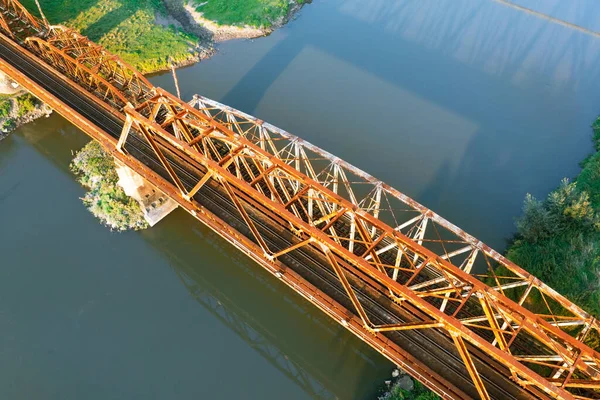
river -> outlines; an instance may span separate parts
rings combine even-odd
[[[563,178],[577,175],[579,162],[592,150],[589,126],[600,109],[600,11],[593,0],[512,0],[316,0],[302,10],[295,20],[266,38],[223,43],[213,59],[177,71],[185,100],[197,92],[267,120],[349,161],[418,200],[498,250],[504,249],[527,191],[541,198]],[[117,234],[101,226],[80,204],[84,191],[67,168],[71,157],[88,139],[58,115],[25,126],[0,143],[0,396],[4,399],[372,399],[393,366],[267,274],[210,231],[179,210],[148,231]],[[174,90],[170,74],[151,77],[155,84]]]

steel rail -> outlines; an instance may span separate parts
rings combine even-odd
[[[164,169],[161,162],[152,157],[152,150],[149,145],[138,138],[132,136],[135,140],[137,144],[136,149],[139,150],[139,145],[146,148],[145,156],[154,163],[157,168]],[[494,386],[496,392],[502,393],[502,399],[514,398],[512,394],[505,390],[505,387],[490,380],[486,377],[483,377],[489,384]],[[197,178],[182,168],[176,163],[172,163],[173,168],[178,168],[180,173],[187,176],[186,187],[192,187]],[[385,313],[385,309],[378,303],[371,299],[369,295],[361,293],[362,301],[366,301],[370,302],[372,306],[377,307]],[[220,198],[218,202],[219,207],[228,202],[228,199],[211,188],[208,188],[212,195]],[[440,348],[449,359],[455,359],[455,363],[461,361],[453,354],[446,349]],[[256,222],[261,224],[263,228],[270,231],[271,237],[275,237],[278,233],[274,231],[265,224],[261,223],[261,219],[257,219]],[[306,252],[303,256],[313,260],[314,264],[318,264],[321,262],[315,259],[312,255]],[[344,290],[339,287],[329,284],[331,288],[340,294],[344,294]],[[419,345],[421,351],[426,352],[432,355],[430,348]],[[462,370],[457,369],[452,363],[449,367],[455,370],[457,374],[462,374]],[[415,333],[420,335],[427,340],[431,341],[432,339],[427,337],[417,330]],[[238,216],[236,221],[240,224],[244,224],[244,219]],[[328,276],[336,278],[332,272],[324,271]],[[266,240],[275,247],[277,244],[268,238]],[[385,320],[379,318],[379,323],[385,323]],[[356,292],[361,292],[361,288],[356,287]],[[165,170],[164,176],[168,179],[168,174]],[[462,379],[469,380],[468,375]],[[379,294],[385,294],[383,291]],[[206,192],[203,196],[205,199]],[[321,290],[324,289],[320,286]]]
[[[144,176],[148,182],[174,199],[181,207],[237,248],[311,303],[336,321],[345,320],[345,328],[378,351],[384,356],[440,395],[444,399],[470,398],[430,370],[411,355],[385,337],[374,337],[365,330],[357,319],[350,314],[345,308],[289,269],[284,276],[279,273],[287,267],[278,263],[268,262],[258,257],[254,244],[246,239],[234,229],[204,207],[193,201],[182,199],[170,185],[142,163],[115,150],[116,141],[113,137],[107,136],[104,130],[98,127],[36,82],[29,78],[4,60],[0,58],[0,70],[18,80],[22,85],[57,111],[84,132],[98,142],[117,159]],[[64,77],[57,85],[61,86],[70,84]],[[94,99],[89,97],[88,101],[94,105]],[[97,103],[96,107],[102,108],[101,104]]]
[[[81,71],[95,80],[105,75],[88,67],[94,59],[102,65],[112,62],[120,67],[109,69],[112,81],[120,85],[123,94],[133,89],[135,96],[131,105],[91,102],[128,116],[118,143],[95,135],[107,148],[123,150],[131,131],[140,132],[168,174],[167,181],[178,188],[165,191],[194,215],[199,204],[191,198],[208,185],[216,185],[227,194],[250,232],[251,243],[237,246],[264,266],[281,265],[278,260],[308,248],[326,258],[351,303],[354,317],[341,317],[330,309],[323,309],[350,330],[349,320],[378,340],[384,340],[385,333],[417,329],[445,332],[452,338],[481,398],[489,398],[487,388],[474,363],[479,349],[511,371],[513,379],[529,390],[537,389],[558,398],[583,398],[578,389],[600,389],[600,354],[587,346],[585,341],[590,332],[599,333],[598,321],[544,284],[461,230],[409,198],[329,154],[330,165],[318,172],[306,150],[325,157],[324,151],[283,134],[267,124],[213,104],[206,108],[198,96],[193,107],[161,89],[141,84],[134,74],[127,78],[118,59],[80,35],[60,29],[55,30],[32,17],[16,0],[0,0],[0,28],[18,44],[34,51],[51,65],[63,65],[62,74],[81,86]],[[349,276],[360,276],[387,291],[387,295],[404,309],[418,310],[424,317],[403,323],[376,323],[366,312],[365,301],[349,280]],[[290,232],[302,238],[301,242],[273,251],[243,204],[248,200],[259,201],[267,214],[286,221]],[[179,152],[180,160],[206,168],[207,173],[191,187],[185,187],[164,152]],[[393,209],[382,206],[391,196],[420,215],[390,226],[383,214],[391,211],[393,221],[397,222]],[[361,199],[347,177],[348,172],[375,186],[373,193]],[[481,260],[488,264],[493,285],[489,286],[467,273]],[[128,156],[112,151],[116,158],[125,159],[154,184],[165,186],[153,173]],[[546,312],[526,309],[528,297],[535,292],[549,299]],[[222,231],[221,235],[238,242],[240,238],[212,215],[204,221]],[[282,147],[269,138],[274,132],[289,142]],[[506,272],[496,275],[489,260],[499,263]],[[531,343],[530,354],[520,354],[524,343]],[[61,106],[59,101],[42,96],[45,100]],[[72,114],[76,122],[95,130]],[[67,60],[72,66],[75,59],[76,69],[64,67]],[[368,341],[355,325],[355,334]],[[87,87],[88,94],[96,92],[96,87]],[[24,37],[34,31],[37,38]],[[446,230],[440,235],[437,226]]]
[[[156,122],[152,122],[131,107],[127,107],[125,111],[137,129],[145,131],[145,140],[151,140],[154,135],[177,149],[186,152],[190,159],[203,165],[211,171],[225,186],[230,184],[244,192],[249,196],[260,196],[264,205],[291,222],[297,231],[305,232],[311,239],[322,245],[324,254],[334,254],[341,259],[347,260],[372,279],[384,285],[436,320],[443,323],[445,328],[453,335],[461,338],[484,350],[494,358],[505,363],[509,368],[528,380],[528,384],[533,385],[556,397],[569,398],[570,394],[564,389],[550,383],[522,364],[508,353],[493,346],[453,317],[445,315],[428,303],[424,302],[409,289],[392,280],[386,275],[361,259],[357,260],[355,256],[334,242],[329,236],[302,220],[278,203],[259,193],[246,182],[223,167],[220,163],[200,153],[190,152],[186,142],[171,135]],[[219,133],[224,134],[230,143],[234,143],[234,138],[239,140],[233,147],[237,148],[242,147],[249,149],[254,159],[259,159],[261,150],[243,139],[233,137],[222,127],[218,127]],[[484,293],[485,285],[461,271],[452,271],[453,266],[442,263],[442,272],[451,273],[470,283],[473,289]],[[526,310],[521,310],[525,317],[519,321],[522,330],[533,333],[536,327],[532,323],[542,324],[542,321],[535,321],[536,317]],[[292,176],[291,181],[300,182],[305,185],[310,185],[314,191],[316,186],[310,179],[285,165],[278,167]],[[158,88],[157,93],[172,104],[178,101]],[[554,348],[565,360],[568,349],[563,349],[555,344]],[[426,264],[431,264],[435,256],[424,249],[418,249],[428,256]],[[350,207],[342,201],[338,201],[343,213],[349,212]],[[488,397],[485,387],[479,386],[480,396]],[[267,155],[265,166],[278,161]],[[498,298],[502,295],[497,293],[486,293],[485,297]],[[328,198],[336,198],[334,194],[322,188]],[[575,364],[575,366],[585,371],[590,365]],[[516,305],[510,300],[505,298],[501,300],[509,306]],[[386,232],[401,236],[388,227]],[[366,317],[362,315],[363,324],[368,328]],[[406,247],[410,246],[411,242],[405,241]],[[473,362],[469,359],[465,361],[469,365]],[[262,247],[262,251],[266,253],[269,250]],[[546,329],[555,329],[550,324]],[[358,301],[353,303],[358,309]],[[592,350],[588,348],[587,352],[593,354]],[[140,108],[149,107],[143,104]],[[152,99],[148,101],[158,101],[158,99]],[[186,108],[183,103],[180,108]],[[549,337],[547,342],[553,342]],[[209,121],[214,126],[215,122]]]
[[[364,206],[368,199],[373,201],[372,191],[376,196],[389,195],[420,215],[410,222],[409,226],[425,218],[439,225],[455,236],[458,241],[467,245],[461,253],[455,254],[444,253],[439,255],[447,259],[467,251],[478,250],[513,273],[511,277],[497,276],[512,282],[493,287],[500,291],[532,283],[541,291],[573,313],[582,323],[598,329],[600,325],[591,315],[491,248],[434,212],[404,194],[358,168],[328,152],[290,133],[236,109],[196,94],[189,104],[201,111],[213,116],[231,129],[242,135],[271,153],[282,158],[274,142],[285,142],[278,147],[286,149],[288,154],[293,150],[294,156],[287,159],[288,163],[294,165],[298,171],[303,164],[307,164],[306,170],[316,169],[310,157],[305,154],[309,151],[315,154],[314,159],[327,160],[327,168],[339,167],[346,173],[335,176],[349,189],[347,198],[360,208],[371,213],[382,212],[383,207],[377,207],[372,210]],[[369,195],[361,199],[352,193],[352,187],[358,184],[370,184]],[[314,179],[331,188],[331,183],[321,177],[323,170],[310,174]],[[343,177],[347,174],[359,178],[360,182],[353,182]],[[440,241],[450,243],[451,239]]]

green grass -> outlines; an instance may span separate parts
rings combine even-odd
[[[168,68],[170,58],[179,64],[191,58],[190,50],[198,45],[200,39],[173,26],[166,27],[155,24],[155,15],[168,15],[162,0],[39,0],[46,16],[51,24],[59,24],[74,28],[119,56],[142,72],[147,73]],[[198,7],[205,17],[221,24],[232,25],[250,25],[260,27],[271,27],[273,22],[287,16],[290,6],[288,0],[211,0],[206,4]],[[37,13],[36,0],[22,0],[23,4],[36,15]],[[191,0],[200,5],[203,0]],[[296,0],[298,4],[306,0]]]
[[[594,143],[597,151],[582,162],[582,171],[572,183],[566,180],[544,200],[540,201],[528,195],[525,201],[523,215],[517,222],[518,234],[508,250],[507,257],[595,316],[600,317],[600,151],[600,118],[594,125]],[[542,300],[534,297],[529,307],[543,309]],[[598,338],[589,338],[594,342],[593,346],[598,346]]]
[[[195,36],[188,34],[173,27],[163,27],[155,23],[155,14],[165,15],[166,11],[161,0],[40,0],[43,10],[51,24],[61,24],[74,28],[119,56],[142,72],[147,73],[167,68],[169,64],[169,56],[178,63],[187,60],[190,56],[190,49],[198,44],[198,40]],[[37,10],[34,0],[23,0],[23,4],[33,11]]]
[[[274,21],[286,17],[289,11],[290,5],[288,0],[209,0],[206,4],[197,7],[197,11],[202,12],[205,18],[212,20],[222,25],[232,25],[241,26],[248,25],[256,27],[271,27]],[[196,4],[201,4],[205,0],[195,0]],[[303,0],[296,2],[302,4]]]

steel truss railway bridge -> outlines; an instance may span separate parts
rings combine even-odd
[[[600,323],[576,305],[475,238],[403,194],[335,156],[265,122],[198,95],[188,104],[151,83],[131,66],[72,29],[50,25],[46,19],[35,17],[16,0],[0,0],[0,69],[94,139],[115,157],[173,200],[307,300],[442,397],[449,399],[529,399],[533,398],[600,399],[600,354],[589,346],[600,339]]]

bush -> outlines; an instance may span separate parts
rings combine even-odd
[[[105,152],[97,142],[91,141],[77,153],[70,166],[72,171],[78,175],[80,183],[90,189],[83,198],[83,202],[90,211],[95,216],[112,229],[120,231],[132,229],[136,230],[146,228],[147,224],[144,218],[143,213],[137,201],[127,196],[118,184],[118,177],[112,156]]]
[[[394,383],[388,391],[384,395],[379,397],[378,400],[440,400],[439,396],[432,392],[419,382],[415,380],[415,385],[413,391],[408,391],[401,388],[398,384],[398,382]]]
[[[0,99],[0,119],[5,119],[9,117],[13,106],[12,100],[9,98],[4,98],[4,97]]]
[[[566,179],[543,201],[539,201],[529,194],[524,201],[523,214],[517,221],[518,234],[507,252],[507,257],[595,316],[600,317],[600,154],[596,153],[583,160],[581,173],[573,183]],[[600,118],[593,126],[596,149],[600,148]],[[538,299],[542,308],[542,299]]]
[[[35,109],[38,104],[38,100],[29,93],[16,97],[17,113],[17,117],[21,117],[35,110]]]

